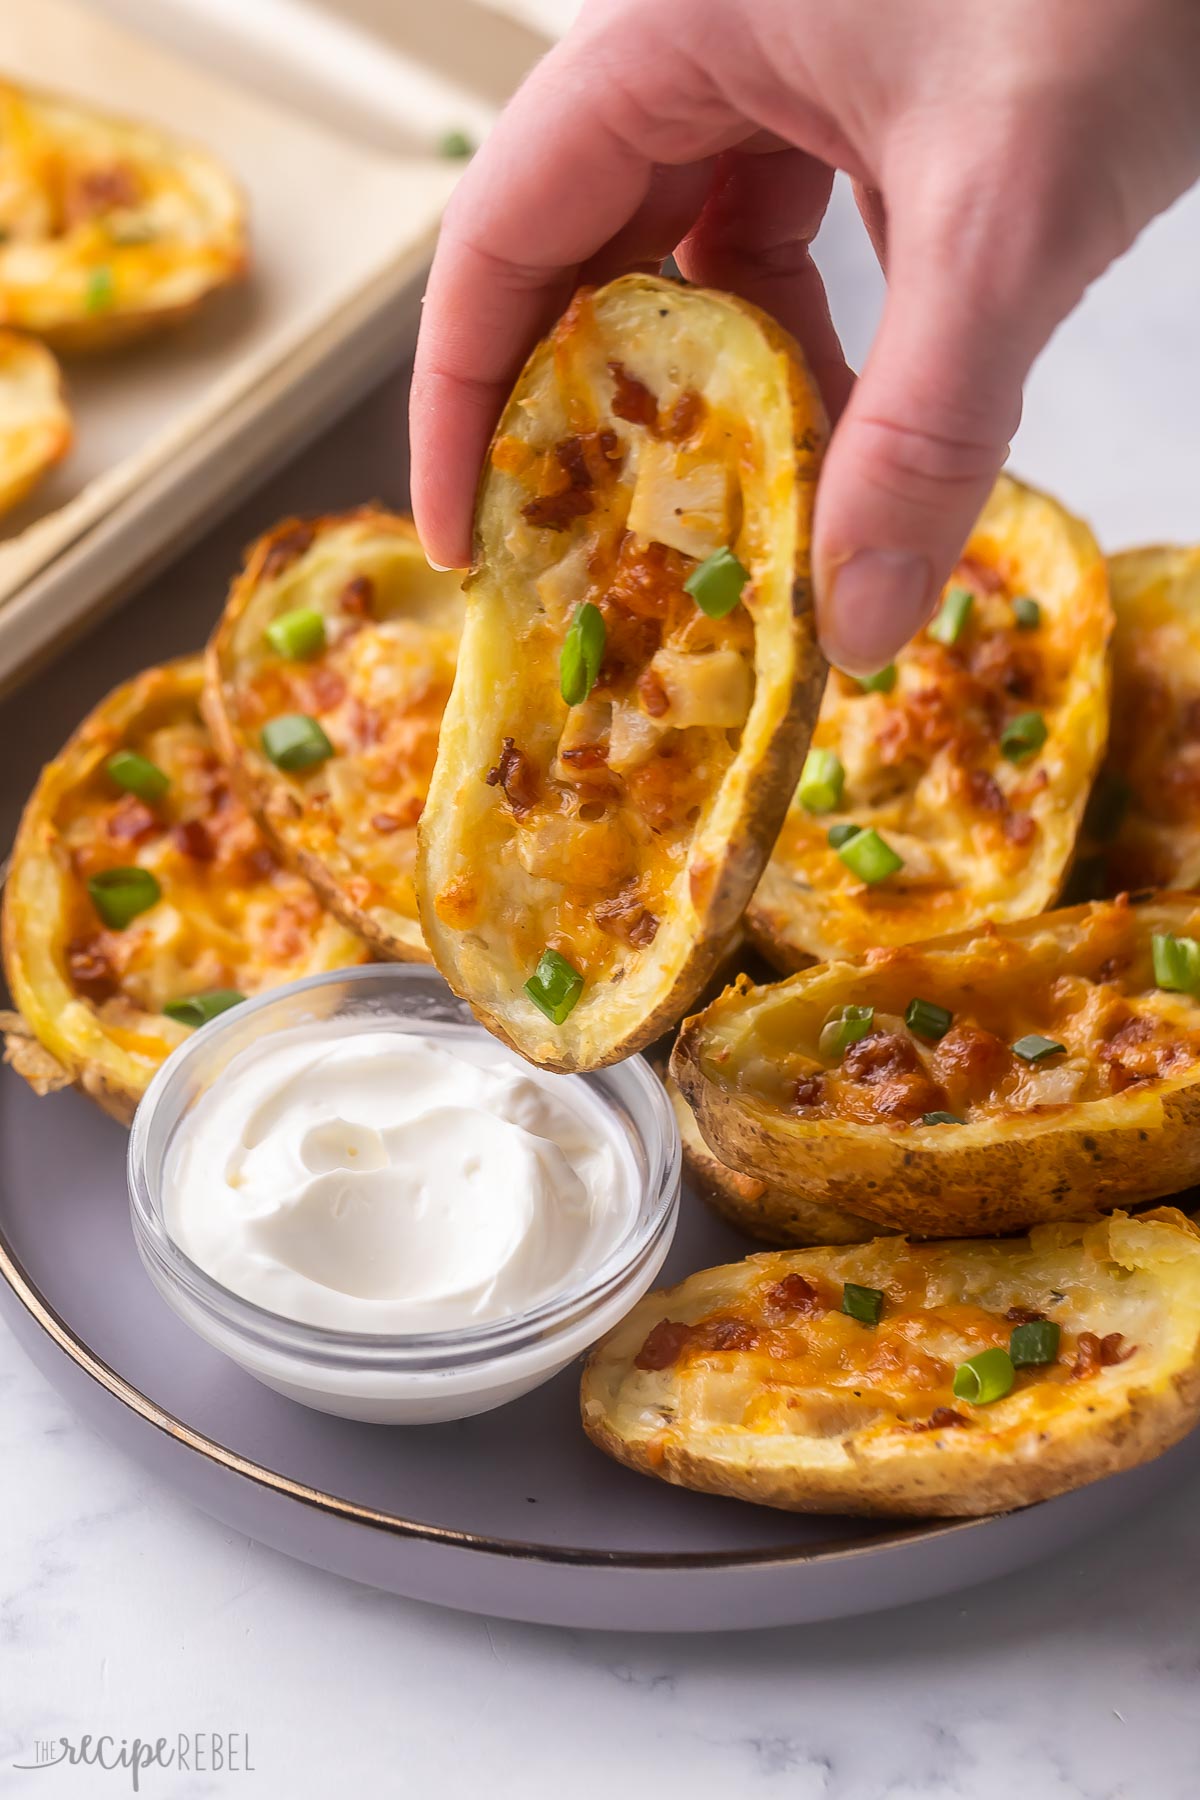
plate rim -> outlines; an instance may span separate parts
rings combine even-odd
[[[757,1549],[665,1552],[606,1550],[498,1537],[418,1521],[364,1505],[295,1479],[261,1464],[187,1424],[117,1372],[85,1342],[37,1287],[0,1226],[0,1276],[37,1327],[73,1362],[80,1372],[144,1422],[223,1470],[270,1492],[346,1522],[390,1536],[522,1561],[572,1567],[685,1570],[790,1567],[805,1563],[830,1563],[867,1557],[909,1541],[925,1543],[983,1528],[1026,1508],[955,1519],[923,1520],[882,1526],[861,1540]]]

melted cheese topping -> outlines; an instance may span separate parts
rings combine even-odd
[[[922,1126],[925,1114],[947,1111],[960,1121],[1053,1115],[1079,1104],[1186,1080],[1200,1062],[1200,1005],[1192,995],[1164,991],[1154,986],[1149,927],[1139,910],[1116,902],[1085,914],[1069,942],[1051,932],[977,938],[966,953],[916,947],[876,955],[854,969],[833,970],[839,1002],[875,1008],[870,1032],[837,1058],[822,1056],[818,1040],[833,997],[831,978],[779,988],[776,1002],[754,1007],[752,1023],[734,1051],[712,1056],[718,1078],[804,1120],[838,1119],[893,1128],[948,1129]],[[904,1025],[904,1012],[915,997],[951,1012],[952,1026],[938,1042],[928,1042]],[[1065,1050],[1032,1063],[1015,1054],[1011,1045],[1032,1034],[1063,1045]]]
[[[678,369],[644,367],[637,374],[620,362],[598,363],[601,343],[587,296],[579,296],[555,333],[555,407],[563,434],[542,454],[516,436],[501,437],[492,449],[493,465],[522,484],[504,550],[526,569],[541,606],[530,609],[521,639],[523,689],[510,695],[503,752],[495,766],[477,771],[496,791],[489,824],[489,926],[503,933],[514,965],[530,972],[547,945],[557,950],[587,979],[614,978],[653,943],[699,827],[733,760],[754,699],[755,567],[759,552],[741,497],[741,462],[752,454],[744,425],[686,385]],[[606,628],[604,654],[594,686],[582,702],[566,707],[560,696],[559,656],[581,604],[598,607]],[[683,586],[700,561],[722,547],[731,549],[751,575],[738,604],[720,620],[707,617]],[[455,880],[435,897],[440,918],[459,930],[482,922],[482,897],[471,883]],[[512,897],[496,911],[495,893]]]
[[[832,671],[812,742],[837,754],[846,774],[838,810],[814,816],[796,796],[749,914],[751,927],[786,966],[949,933],[980,919],[1021,918],[1052,903],[1069,858],[1074,828],[1099,757],[1106,723],[1104,654],[1111,623],[1098,551],[1067,556],[1073,525],[1049,501],[1002,478],[991,504],[1004,529],[984,518],[945,592],[967,590],[972,602],[958,640],[947,646],[926,628],[896,656],[894,684],[888,692],[868,691],[853,678]],[[864,884],[827,840],[831,827],[875,828],[904,865],[877,885]],[[1041,717],[1046,739],[1033,753],[1012,761],[1001,746],[1006,726],[1030,712]],[[1039,623],[1022,629],[1014,601],[1035,599]],[[1057,533],[1064,540],[1053,557],[1044,549]]]
[[[6,323],[52,334],[63,325],[98,327],[106,317],[187,305],[201,292],[237,274],[245,257],[240,201],[232,182],[211,159],[151,128],[101,117],[70,103],[0,83],[0,315]]]
[[[199,670],[193,683],[183,683],[125,731],[98,745],[87,776],[66,790],[52,820],[58,857],[67,879],[60,954],[64,979],[95,1011],[108,1036],[130,1052],[162,1057],[187,1030],[161,1015],[166,1002],[215,989],[233,988],[245,994],[322,969],[367,961],[366,949],[329,917],[306,882],[281,868],[233,791],[198,714]],[[103,925],[87,892],[87,880],[103,870],[137,865],[154,873],[162,898],[120,930]],[[116,788],[103,764],[120,747],[148,758],[170,778],[170,788],[152,806]]]
[[[1152,1276],[1080,1256],[1077,1245],[1034,1253],[1028,1240],[988,1245],[916,1245],[885,1239],[852,1251],[794,1252],[755,1256],[739,1268],[709,1271],[661,1299],[661,1316],[635,1351],[627,1382],[648,1394],[670,1382],[669,1413],[662,1421],[672,1438],[712,1430],[831,1439],[853,1434],[863,1443],[885,1435],[943,1430],[985,1431],[1033,1412],[1045,1419],[1076,1406],[1092,1382],[1137,1381],[1152,1347],[1162,1336],[1162,1299]],[[953,1395],[954,1370],[966,1359],[987,1348],[1008,1348],[1015,1324],[1034,1318],[1050,1319],[1061,1326],[1055,1362],[1018,1370],[1011,1395],[994,1405],[974,1406]],[[844,1281],[874,1287],[884,1294],[879,1323],[867,1326],[841,1311]]]
[[[340,891],[353,906],[389,927],[402,920],[414,934],[418,914],[413,884],[418,831],[434,763],[441,720],[454,678],[461,616],[460,576],[431,572],[406,522],[367,512],[271,535],[250,603],[237,624],[227,671],[228,701],[238,731],[264,777],[288,798],[287,809],[272,808],[272,822],[287,842],[313,855],[335,874]],[[291,711],[316,719],[336,751],[322,764],[290,774],[267,764],[258,746],[263,724]],[[264,631],[271,620],[299,607],[317,610],[324,620],[325,648],[312,660],[290,661],[274,653]]]
[[[1098,786],[1097,802],[1088,812],[1081,875],[1097,891],[1111,894],[1151,887],[1191,888],[1200,883],[1200,549],[1133,552],[1110,559],[1110,569],[1117,626],[1113,644],[1113,713],[1109,752]]]
[[[51,353],[42,346],[18,334],[0,329],[0,511],[17,504],[45,471],[68,451],[72,434],[70,416],[63,395],[58,365]]]

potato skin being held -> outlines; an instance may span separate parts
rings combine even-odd
[[[437,966],[488,1027],[537,1064],[566,1071],[599,1067],[636,1051],[680,1018],[727,947],[768,854],[799,774],[826,672],[815,638],[809,560],[812,499],[828,423],[797,346],[766,316],[731,296],[643,276],[626,276],[597,291],[582,290],[523,371],[492,442],[478,498],[475,553],[458,671],[422,825],[418,886],[423,927]]]

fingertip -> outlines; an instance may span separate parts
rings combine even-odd
[[[874,674],[890,662],[898,650],[914,637],[931,613],[934,598],[932,566],[928,558],[910,551],[863,548],[819,573],[817,593],[818,632],[825,655],[834,666],[857,678]]]

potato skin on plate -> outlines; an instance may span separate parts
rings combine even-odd
[[[491,1030],[539,1065],[564,1070],[596,1068],[636,1051],[678,1019],[724,951],[760,872],[798,776],[826,671],[814,635],[808,540],[816,472],[828,431],[821,402],[796,346],[770,319],[733,297],[645,276],[626,276],[597,291],[583,290],[523,371],[493,439],[481,485],[462,651],[422,827],[418,885],[425,934],[439,969]],[[554,1022],[525,991],[547,949],[583,982],[571,1009]]]
[[[231,767],[244,800],[284,859],[311,881],[331,910],[389,960],[430,961],[418,922],[413,882],[417,825],[426,797],[444,705],[452,685],[463,606],[460,575],[431,571],[409,519],[372,505],[342,514],[285,521],[251,546],[208,649],[205,711],[221,755]],[[333,747],[332,757],[289,773],[265,753],[262,731],[277,716],[299,713],[316,721]],[[282,655],[265,636],[272,625],[296,612],[319,613],[321,644],[303,655]]]
[[[237,183],[214,157],[150,125],[108,117],[79,102],[2,82],[0,96],[0,323],[33,333],[66,352],[106,349],[187,318],[210,293],[241,277],[247,265],[245,206]]]
[[[9,1016],[6,1058],[40,1093],[75,1084],[126,1124],[159,1065],[190,1029],[161,1010],[170,1001],[222,988],[248,994],[286,980],[367,960],[366,948],[324,911],[306,883],[281,868],[234,794],[199,714],[203,663],[198,656],[150,669],[114,691],[91,712],[57,758],[44,769],[21,820],[5,890],[2,927],[5,973],[19,1016]],[[104,923],[90,900],[86,881],[104,870],[133,867],[148,871],[160,885],[161,897],[119,930]],[[146,758],[170,780],[165,793],[149,802],[118,787],[105,768],[110,755],[121,749]]]
[[[0,328],[0,513],[8,512],[27,496],[50,468],[62,460],[71,446],[73,431],[58,365],[51,352],[31,338]]]
[[[1200,1231],[1177,1210],[1167,1207],[1147,1214],[1040,1227],[1027,1238],[913,1245],[898,1237],[847,1248],[767,1253],[690,1276],[674,1288],[647,1295],[591,1355],[582,1379],[581,1402],[584,1430],[601,1449],[631,1468],[677,1485],[796,1511],[921,1516],[972,1516],[1029,1504],[1144,1462],[1180,1439],[1200,1418]],[[1058,1324],[1060,1335],[1053,1363],[1018,1369],[1011,1393],[976,1406],[953,1395],[954,1368],[983,1349],[1009,1347],[1014,1326],[1032,1315]],[[840,1311],[847,1282],[882,1292],[882,1316],[871,1326]]]
[[[739,1172],[722,1163],[702,1137],[696,1119],[674,1080],[667,1074],[665,1083],[680,1133],[685,1168],[696,1192],[726,1221],[753,1238],[772,1245],[826,1245],[863,1242],[879,1235],[878,1224]]]
[[[1191,889],[1200,885],[1200,546],[1146,548],[1124,552],[1108,559],[1114,612],[1112,729],[1108,754],[1086,813],[1077,874],[1093,894],[1112,894],[1149,887]]]
[[[783,971],[881,946],[949,934],[989,918],[1000,921],[1030,916],[1054,904],[1068,871],[1088,793],[1105,746],[1109,721],[1107,649],[1113,623],[1104,561],[1090,529],[1047,495],[1002,475],[983,510],[944,597],[944,610],[902,651],[880,686],[832,671],[813,739],[814,747],[837,755],[844,771],[844,788],[833,804],[809,811],[798,791],[745,918],[750,939]],[[827,839],[831,827],[876,830],[903,865],[874,885],[866,883]],[[1021,743],[1022,725],[1045,741]]]
[[[768,987],[739,983],[683,1025],[671,1069],[709,1144],[731,1167],[901,1230],[924,1236],[987,1235],[1171,1194],[1200,1180],[1200,1004],[1194,994],[1159,989],[1152,965],[1153,936],[1200,937],[1200,899],[1165,895],[1094,903],[1029,920],[814,967]],[[874,1009],[862,1035],[839,1054],[820,1049],[822,1026],[846,1005]],[[914,998],[946,1010],[953,1022],[936,1042],[909,1028],[903,1015]]]

